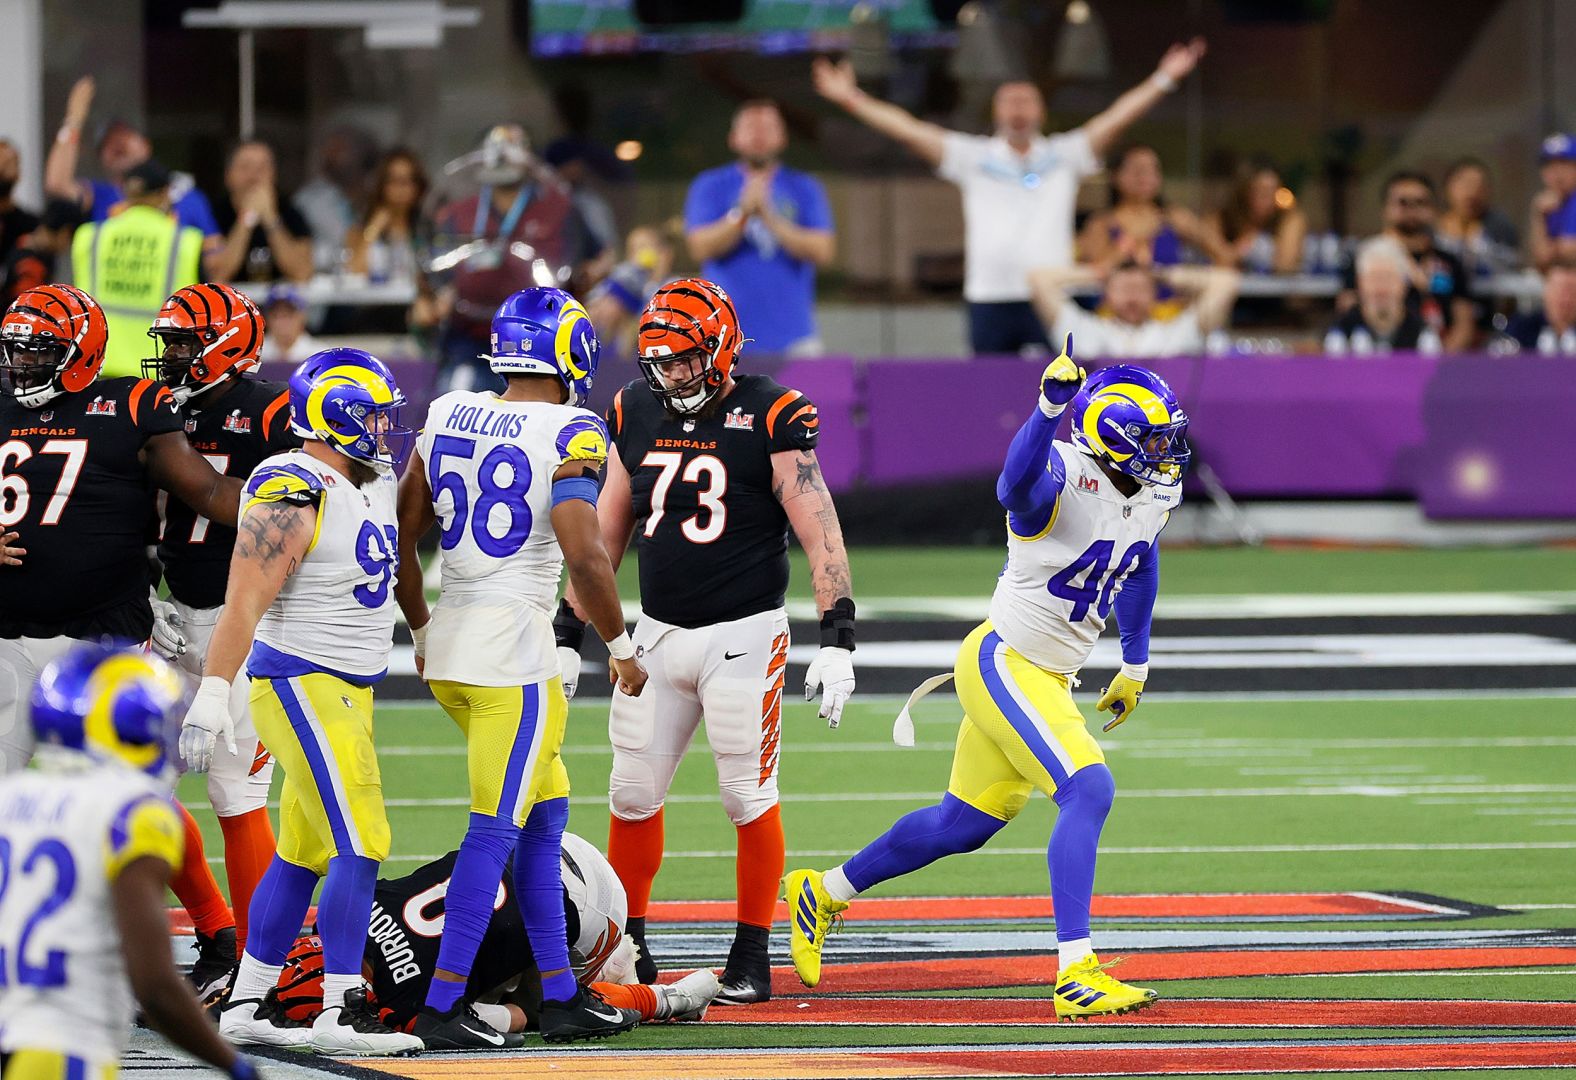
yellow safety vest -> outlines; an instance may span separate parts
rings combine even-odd
[[[104,221],[79,227],[72,242],[73,281],[97,300],[107,316],[109,333],[103,377],[141,376],[141,362],[154,355],[154,345],[146,334],[166,299],[175,291],[199,281],[203,237],[199,229],[180,226],[174,217],[152,206],[132,205]]]

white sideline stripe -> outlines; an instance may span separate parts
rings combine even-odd
[[[1458,910],[1450,907],[1431,904],[1413,899],[1381,893],[1361,891],[1354,891],[1350,895],[1380,903],[1409,907],[1419,910],[1438,914],[1453,915],[1458,914]]]
[[[1576,910],[1576,904],[1570,903],[1537,904],[1519,903],[1506,903],[1499,906],[1509,909],[1526,911],[1541,910]]]
[[[1508,977],[1563,975],[1576,974],[1576,968],[1519,968],[1498,970],[1478,969],[1459,971],[1449,971],[1433,970],[1331,973],[1302,973],[1268,977],[1305,979],[1314,978],[1385,978],[1408,977],[1481,977],[1485,976]]]

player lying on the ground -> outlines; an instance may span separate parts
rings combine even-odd
[[[1096,705],[1114,714],[1105,731],[1125,721],[1138,705],[1147,674],[1149,630],[1158,581],[1158,535],[1181,498],[1180,484],[1190,453],[1185,442],[1187,419],[1163,379],[1130,364],[1107,367],[1088,379],[1071,359],[1071,339],[1044,372],[1036,410],[1013,439],[996,491],[1008,514],[1008,561],[995,590],[988,619],[963,642],[953,676],[964,712],[947,791],[940,803],[911,813],[845,863],[825,873],[800,869],[785,876],[793,959],[803,984],[814,987],[821,977],[821,949],[830,923],[856,894],[949,855],[976,850],[1021,811],[1035,787],[1055,799],[1059,811],[1047,851],[1060,961],[1054,1000],[1058,1019],[1126,1012],[1152,1003],[1155,991],[1124,984],[1103,971],[1092,950],[1089,925],[1098,840],[1115,792],[1111,774],[1072,697],[1071,687],[1114,607],[1121,632],[1123,665]],[[1071,402],[1072,443],[1052,441],[1058,420]],[[905,706],[893,736],[911,745],[913,728]],[[921,686],[908,705],[948,678],[944,675]]]
[[[0,778],[0,1074],[7,1080],[107,1080],[114,1076],[127,1044],[135,1004],[149,1023],[182,1049],[239,1080],[255,1080],[256,1071],[217,1035],[173,965],[164,892],[172,870],[182,862],[183,831],[171,799],[175,775],[175,745],[184,696],[178,674],[164,662],[132,648],[79,642],[45,665],[31,696],[31,725],[39,747],[39,768]]]
[[[576,834],[562,836],[561,867],[563,905],[574,977],[588,995],[639,1014],[642,1022],[701,1020],[720,986],[714,972],[702,969],[671,985],[641,985],[634,982],[635,945],[623,932],[626,918],[625,891],[600,851]],[[376,1005],[390,1025],[407,1031],[419,1016],[437,965],[446,912],[445,901],[458,852],[451,852],[404,877],[379,881],[364,957],[364,969]],[[499,895],[463,995],[487,1029],[471,1032],[477,1044],[504,1045],[502,1035],[540,1029],[541,981],[515,894],[513,875],[505,869]],[[321,945],[315,936],[299,938],[279,979],[277,998],[295,1020],[309,1021],[319,1007],[318,983],[322,974]]]

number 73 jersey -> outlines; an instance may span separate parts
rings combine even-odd
[[[990,622],[1006,643],[1036,665],[1055,673],[1074,674],[1083,666],[1106,623],[1124,580],[1156,543],[1171,511],[1181,502],[1180,489],[1144,485],[1130,500],[1119,493],[1094,459],[1065,442],[1055,442],[1052,452],[1059,455],[1067,476],[1050,521],[1037,535],[1019,535],[1009,515],[1007,562],[994,593],[990,609]]]

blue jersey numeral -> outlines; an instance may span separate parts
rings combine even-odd
[[[46,862],[51,864],[53,879],[52,890],[25,921],[16,943],[15,978],[18,985],[40,988],[65,986],[67,956],[63,950],[49,950],[42,964],[33,964],[28,957],[28,944],[39,925],[62,907],[74,892],[77,876],[75,864],[69,848],[58,839],[44,839],[33,848],[21,865],[19,873],[30,876]],[[12,848],[9,840],[0,837],[0,904],[12,881]],[[11,977],[9,958],[0,947],[0,986],[9,985]]]
[[[477,546],[484,554],[502,560],[520,551],[531,534],[533,519],[527,497],[533,478],[529,458],[519,447],[507,443],[496,446],[482,459],[477,475],[478,490],[472,507],[472,493],[459,472],[443,470],[443,459],[448,456],[473,460],[477,449],[476,440],[442,434],[433,440],[428,479],[435,503],[440,495],[448,492],[452,506],[452,516],[442,523],[440,546],[445,550],[452,550],[464,536],[467,526]],[[508,513],[508,526],[501,535],[494,535],[490,525],[492,511],[501,505]],[[509,481],[500,485],[497,475],[507,466]]]
[[[1149,542],[1140,540],[1131,545],[1116,562],[1114,571],[1109,573],[1115,541],[1097,540],[1067,566],[1051,578],[1046,587],[1050,594],[1073,604],[1069,617],[1070,622],[1084,621],[1093,606],[1102,620],[1108,616],[1113,603],[1116,587],[1138,563],[1150,546]],[[1084,575],[1081,583],[1076,579]]]
[[[397,525],[387,525],[381,530],[372,521],[364,521],[356,539],[356,553],[358,562],[367,575],[378,578],[374,583],[354,586],[353,595],[362,606],[373,609],[381,608],[388,600],[390,582],[398,568],[398,542]]]

